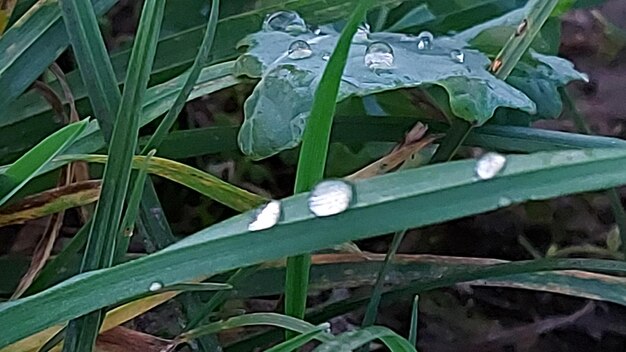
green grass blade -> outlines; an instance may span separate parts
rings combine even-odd
[[[312,109],[303,135],[295,182],[295,193],[307,191],[323,178],[329,145],[331,128],[341,79],[346,63],[353,37],[357,30],[358,25],[364,20],[368,9],[373,5],[373,0],[364,0],[359,3],[347,23],[328,62],[314,95]],[[308,289],[308,281],[310,261],[310,255],[305,254],[287,259],[285,298],[285,313],[291,316],[302,318],[305,312]]]
[[[221,203],[239,211],[247,211],[268,201],[262,197],[232,185],[214,176],[184,164],[162,158],[152,157],[148,159],[144,156],[135,156],[132,160],[132,168],[140,168],[146,162],[148,173],[158,175],[191,188]],[[101,155],[68,155],[58,158],[57,167],[69,162],[79,160],[98,163],[108,163],[108,157]]]
[[[121,95],[116,80],[114,71],[98,25],[98,21],[93,7],[90,0],[59,0],[59,5],[63,14],[63,19],[75,57],[95,115],[106,138],[110,137],[113,129],[114,120],[121,100]]]
[[[49,136],[28,152],[0,174],[0,206],[7,202],[12,196],[30,180],[43,170],[50,160],[60,153],[78,137],[86,127],[88,123],[88,118],[79,122],[71,124]]]
[[[376,282],[372,291],[371,298],[368,304],[361,326],[366,327],[372,326],[374,324],[378,311],[378,309],[382,295],[386,276],[390,265],[407,231],[396,232],[389,248],[384,261],[377,277]]]
[[[27,13],[10,28],[0,40],[0,52],[7,54],[6,59],[0,62],[0,87],[4,93],[0,97],[0,111],[4,111],[11,102],[28,88],[41,73],[64,51],[68,44],[67,33],[64,25],[61,20],[61,13],[57,0],[40,0],[37,6],[33,6]],[[118,0],[95,0],[94,5],[96,13],[102,14],[115,4]],[[11,116],[3,116],[2,120],[14,118]]]
[[[416,350],[409,342],[388,328],[380,326],[371,326],[366,328],[354,331],[344,333],[337,337],[332,341],[324,343],[313,351],[318,352],[351,351],[367,345],[374,340],[380,340],[388,347],[391,352],[410,352]]]
[[[148,0],[144,5],[131,57],[123,95],[115,121],[109,154],[116,156],[105,166],[101,196],[96,208],[81,271],[103,268],[111,266],[115,255],[114,251],[116,247],[115,241],[120,227],[121,215],[130,179],[132,158],[136,148],[139,125],[139,116],[154,58],[164,7],[164,1]],[[63,352],[80,351],[89,351],[93,349],[102,319],[103,311],[96,311],[69,322]]]
[[[186,80],[177,97],[173,105],[169,110],[164,118],[159,125],[156,130],[142,150],[141,154],[145,154],[149,149],[158,147],[173,125],[188,99],[197,81],[203,67],[207,65],[210,59],[209,55],[214,41],[219,15],[219,0],[212,0],[210,14],[204,37],[197,55],[192,66],[189,70]]]
[[[417,342],[419,331],[419,326],[418,322],[419,314],[419,295],[415,295],[413,302],[412,308],[410,325],[409,332],[409,337],[408,339],[412,346],[417,346]]]
[[[82,274],[36,295],[0,305],[0,326],[5,327],[0,337],[0,346],[4,346],[54,324],[149,292],[150,285],[156,280],[166,286],[266,261],[274,260],[351,241],[368,238],[393,231],[429,225],[489,211],[527,200],[541,200],[576,193],[599,190],[626,184],[626,150],[594,149],[509,156],[505,169],[496,178],[477,182],[474,171],[476,161],[462,160],[394,173],[357,182],[354,186],[357,201],[349,210],[330,219],[318,218],[311,214],[307,205],[307,193],[299,194],[282,200],[283,218],[278,225],[261,233],[247,231],[251,213],[245,213],[215,225],[154,254],[110,268]],[[614,272],[626,272],[626,263],[617,261],[576,259],[546,260],[511,263],[467,271],[429,283],[420,283],[420,289],[430,289],[469,280],[540,271],[575,269]],[[232,256],[243,247],[247,248],[245,256]],[[70,292],[72,296],[72,305],[62,305]],[[436,178],[432,176],[443,174],[448,177]]]
[[[324,334],[324,331],[330,329],[330,324],[326,323],[319,325],[316,327],[293,338],[276,345],[266,350],[265,352],[290,352],[295,350],[314,340],[318,340],[322,338],[321,334]]]
[[[120,228],[117,236],[115,253],[119,261],[123,256],[127,252],[130,242],[135,230],[135,225],[147,177],[150,160],[154,155],[156,151],[154,149],[149,152],[136,173],[132,189],[127,203],[126,212],[123,217]]]
[[[234,328],[252,326],[267,325],[301,333],[306,333],[317,327],[302,320],[288,316],[274,313],[253,313],[231,318],[227,320],[209,324],[189,331],[179,336],[178,340],[186,342],[202,336],[216,333],[220,331]],[[328,341],[332,339],[332,335],[325,333],[318,336],[321,341]]]

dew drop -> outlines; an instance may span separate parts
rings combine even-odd
[[[367,42],[369,39],[370,29],[370,25],[367,23],[363,22],[358,26],[357,31],[353,39],[354,42],[360,43]]]
[[[504,167],[506,163],[506,157],[500,154],[491,152],[485,154],[477,161],[475,170],[476,174],[480,179],[485,180],[490,179],[497,175]]]
[[[288,56],[290,59],[297,60],[308,58],[312,56],[313,52],[310,46],[306,41],[300,40],[296,40],[290,44],[288,51]]]
[[[500,197],[498,201],[498,205],[501,207],[507,207],[511,205],[513,203],[511,199],[507,197]]]
[[[459,63],[464,63],[465,60],[465,56],[463,51],[456,49],[450,51],[450,57],[454,62]]]
[[[324,53],[322,56],[322,60],[327,61],[330,59],[330,54],[328,53]]]
[[[387,69],[393,66],[394,59],[394,55],[393,50],[391,46],[385,42],[378,41],[370,44],[367,49],[364,58],[364,62],[366,66],[370,69],[374,70],[381,69]]]
[[[432,48],[432,44],[434,39],[434,37],[431,32],[426,31],[422,32],[421,32],[418,36],[417,46],[418,50],[429,50]]]
[[[352,186],[344,181],[338,180],[326,180],[317,184],[312,191],[308,199],[308,207],[312,213],[319,217],[323,217],[335,215],[344,212],[350,205],[352,198]]]
[[[161,282],[155,281],[156,282],[152,282],[149,287],[149,291],[154,292],[162,289],[163,288],[163,284]]]
[[[271,228],[277,224],[280,218],[281,214],[281,202],[277,200],[273,200],[258,208],[255,212],[252,221],[249,223],[248,228],[249,231],[259,231]]]
[[[307,27],[305,22],[299,15],[299,14],[293,11],[279,11],[274,13],[267,16],[263,24],[263,29],[266,31],[280,31],[294,34],[307,32]]]

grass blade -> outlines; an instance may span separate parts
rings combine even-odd
[[[93,7],[90,0],[59,0],[59,4],[63,14],[63,19],[75,57],[95,115],[104,134],[107,139],[111,136],[115,117],[120,104],[121,96],[116,80],[114,71],[98,25],[98,21]]]
[[[378,311],[378,309],[382,295],[386,276],[390,265],[407,231],[396,232],[389,248],[384,261],[380,270],[379,270],[375,285],[372,291],[371,297],[367,307],[365,315],[361,324],[362,327],[368,327],[374,324]]]
[[[200,75],[202,68],[208,64],[210,59],[209,55],[214,41],[219,15],[219,0],[212,0],[210,14],[204,37],[197,55],[189,71],[184,84],[181,89],[176,99],[164,118],[159,125],[156,130],[142,150],[141,154],[145,154],[149,149],[158,147],[173,125],[188,99]]]
[[[45,139],[0,174],[0,206],[7,202],[12,196],[47,165],[50,160],[51,160],[75,140],[82,132],[86,127],[89,121],[85,120],[71,124],[58,131]]]
[[[367,11],[373,4],[372,0],[360,1],[347,23],[328,62],[315,93],[311,112],[303,135],[295,182],[295,193],[307,191],[323,178],[330,138],[330,133],[341,79],[346,63],[353,36],[356,32],[358,26],[365,18]],[[310,254],[306,254],[289,258],[287,264],[285,298],[285,313],[291,316],[303,318],[305,309],[308,290],[308,283],[310,260]]]
[[[318,326],[291,339],[283,342],[272,347],[266,350],[265,352],[290,352],[295,350],[314,340],[318,340],[322,338],[324,331],[330,329],[330,323],[319,324]]]
[[[318,352],[351,351],[367,345],[374,340],[380,340],[388,347],[391,352],[410,352],[416,350],[409,342],[388,328],[380,326],[371,326],[366,328],[354,331],[346,332],[337,337],[333,341],[327,342],[317,347],[314,351]]]
[[[0,346],[4,346],[67,319],[147,293],[152,282],[159,281],[166,286],[266,261],[272,260],[403,229],[429,225],[497,209],[504,206],[503,197],[507,204],[531,200],[541,200],[569,194],[598,190],[626,184],[626,150],[592,150],[540,153],[507,157],[507,166],[496,178],[477,182],[474,171],[475,160],[463,160],[394,173],[357,182],[354,186],[358,201],[347,211],[330,219],[316,218],[309,211],[306,201],[308,194],[299,194],[282,200],[284,218],[278,225],[261,233],[246,230],[251,214],[246,213],[215,225],[154,254],[110,268],[82,274],[36,295],[0,305],[0,326],[5,327],[0,339]],[[464,281],[499,276],[541,271],[577,269],[612,272],[626,272],[626,263],[618,261],[579,259],[518,262],[465,271],[430,283],[420,283],[420,291]],[[245,257],[235,257],[231,254],[244,246],[248,249]],[[71,291],[72,305],[60,305]],[[409,212],[396,211],[398,208],[414,210]],[[447,178],[433,178],[444,173]],[[93,294],[94,287],[98,287],[98,295]],[[451,203],[449,199],[459,200]]]
[[[412,346],[417,346],[417,341],[419,330],[418,320],[419,314],[419,295],[415,295],[413,302],[412,308],[410,325],[409,332],[409,339],[408,339]]]
[[[190,341],[204,335],[213,334],[223,330],[241,327],[252,326],[267,325],[301,333],[306,333],[317,327],[299,319],[284,315],[273,313],[253,313],[234,317],[224,321],[221,321],[196,328],[181,335],[177,339],[180,343]],[[318,336],[322,341],[328,341],[332,339],[332,335],[325,333]]]
[[[136,148],[139,125],[139,116],[154,58],[164,7],[164,1],[148,0],[144,5],[131,57],[123,95],[115,121],[109,154],[117,156],[105,165],[100,202],[97,205],[85,253],[81,271],[97,269],[111,266],[114,258],[115,241],[120,225],[122,211],[130,179],[132,158]],[[94,312],[71,321],[68,326],[63,352],[80,351],[89,351],[93,348],[103,315],[103,311]]]

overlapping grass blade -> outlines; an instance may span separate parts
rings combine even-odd
[[[87,127],[88,119],[68,125],[45,139],[9,167],[5,169],[0,174],[0,206],[7,202],[16,192],[45,168],[49,161],[70,145],[82,132]]]
[[[136,148],[139,128],[139,116],[154,58],[165,2],[150,0],[144,4],[136,39],[134,44],[123,94],[115,121],[109,154],[115,156],[105,167],[101,196],[96,208],[81,271],[103,268],[111,266],[115,255],[116,239],[120,225],[122,211],[130,179],[132,158]],[[100,310],[88,314],[70,322],[67,329],[64,351],[89,351],[93,348],[104,313]]]
[[[411,346],[409,342],[388,328],[380,326],[371,326],[360,330],[345,332],[337,337],[332,341],[324,343],[316,348],[313,352],[350,351],[366,345],[375,340],[380,340],[392,352],[407,352],[416,351],[415,347]]]
[[[121,96],[110,59],[101,34],[95,12],[90,0],[59,0],[59,5],[62,11],[63,19],[75,57],[95,115],[104,134],[105,138],[109,138],[113,130],[114,120],[119,107]]]
[[[186,79],[172,106],[144,147],[141,154],[145,154],[149,149],[158,147],[173,125],[188,99],[197,81],[203,67],[207,65],[210,59],[210,54],[215,36],[219,15],[219,0],[212,0],[210,14],[204,37],[197,55],[191,67],[188,72]]]
[[[288,316],[274,313],[252,313],[209,324],[189,331],[179,336],[178,340],[181,342],[187,342],[204,335],[213,334],[223,330],[241,327],[252,326],[260,326],[267,325],[301,333],[306,333],[316,328],[315,326],[302,320]],[[323,333],[317,337],[322,341],[330,341],[333,337],[328,333]]]
[[[65,27],[61,20],[61,12],[56,0],[41,0],[10,28],[0,40],[0,52],[6,53],[6,60],[0,61],[0,89],[5,93],[0,96],[0,110],[5,111],[10,103],[26,89],[65,49],[68,43]],[[101,0],[93,2],[96,13],[101,14],[113,6],[118,0]],[[2,120],[11,119],[11,116],[4,116]]]
[[[312,341],[321,339],[325,331],[326,330],[330,329],[330,324],[325,323],[319,325],[316,327],[293,338],[276,345],[266,350],[266,352],[288,352],[295,351],[299,348]]]
[[[373,0],[365,0],[360,2],[352,14],[342,33],[323,73],[313,99],[313,103],[309,119],[304,131],[296,175],[295,188],[295,193],[307,191],[323,178],[328,151],[332,124],[342,75],[346,64],[352,40],[358,26],[365,18],[367,11],[373,4]],[[288,258],[286,278],[285,301],[285,313],[295,317],[303,318],[308,290],[308,283],[310,260],[310,255],[304,254],[299,256]]]
[[[357,182],[355,186],[356,202],[348,211],[330,218],[316,218],[309,211],[306,203],[307,193],[299,194],[282,201],[284,218],[278,225],[261,233],[247,231],[250,214],[243,214],[216,225],[152,255],[107,269],[82,274],[36,295],[0,305],[0,326],[6,327],[0,338],[0,346],[4,346],[52,325],[96,309],[149,292],[151,282],[159,281],[165,286],[253,264],[328,247],[348,241],[362,239],[406,228],[418,227],[489,211],[518,202],[547,199],[568,194],[590,191],[626,184],[626,150],[587,150],[541,153],[521,156],[509,156],[506,168],[496,177],[487,181],[477,181],[474,174],[475,160],[463,160],[395,173]],[[430,283],[420,283],[420,291],[461,281],[539,271],[574,269],[616,272],[626,272],[626,263],[601,260],[574,260],[566,259],[510,263],[472,270],[441,278]],[[58,304],[66,299],[68,292],[72,293],[72,306]],[[244,246],[247,250],[245,257],[231,255]],[[449,175],[445,178],[434,177],[442,174]],[[98,287],[98,295],[92,294]],[[397,209],[411,209],[405,212]]]

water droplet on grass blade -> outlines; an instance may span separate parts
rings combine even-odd
[[[374,70],[381,69],[387,69],[393,66],[394,59],[394,55],[393,50],[391,46],[385,42],[378,41],[370,44],[367,49],[364,58],[364,62],[366,66],[370,69]]]
[[[327,61],[330,59],[330,54],[328,53],[324,53],[322,56],[322,60]]]
[[[307,27],[305,22],[299,15],[299,14],[293,11],[279,11],[274,13],[267,16],[263,24],[263,29],[266,31],[280,31],[292,34],[304,33],[307,32]]]
[[[432,45],[434,38],[433,34],[427,31],[423,31],[425,32],[421,32],[418,36],[418,40],[417,45],[418,50],[430,50],[432,47]]]
[[[268,229],[276,225],[280,219],[281,213],[281,202],[277,200],[273,200],[258,208],[255,212],[254,216],[252,220],[248,226],[248,231],[259,231],[263,230]]]
[[[312,56],[313,52],[310,46],[306,41],[300,40],[296,40],[290,44],[288,51],[288,56],[290,59],[297,60],[308,58]]]
[[[455,62],[460,63],[464,63],[465,59],[465,56],[463,51],[456,49],[450,51],[450,58]]]
[[[159,290],[163,288],[163,284],[161,282],[155,281],[156,282],[152,282],[149,287],[149,291],[154,292]]]
[[[335,215],[343,212],[349,207],[352,200],[352,186],[346,182],[341,180],[328,180],[318,183],[312,190],[308,199],[308,206],[310,211],[318,217],[323,217]]]
[[[505,156],[494,152],[490,152],[485,154],[477,161],[475,169],[476,174],[480,179],[485,180],[490,179],[497,175],[504,167],[507,161]]]
[[[507,197],[500,197],[498,201],[498,205],[502,207],[507,207],[511,205],[513,203],[511,199]]]

